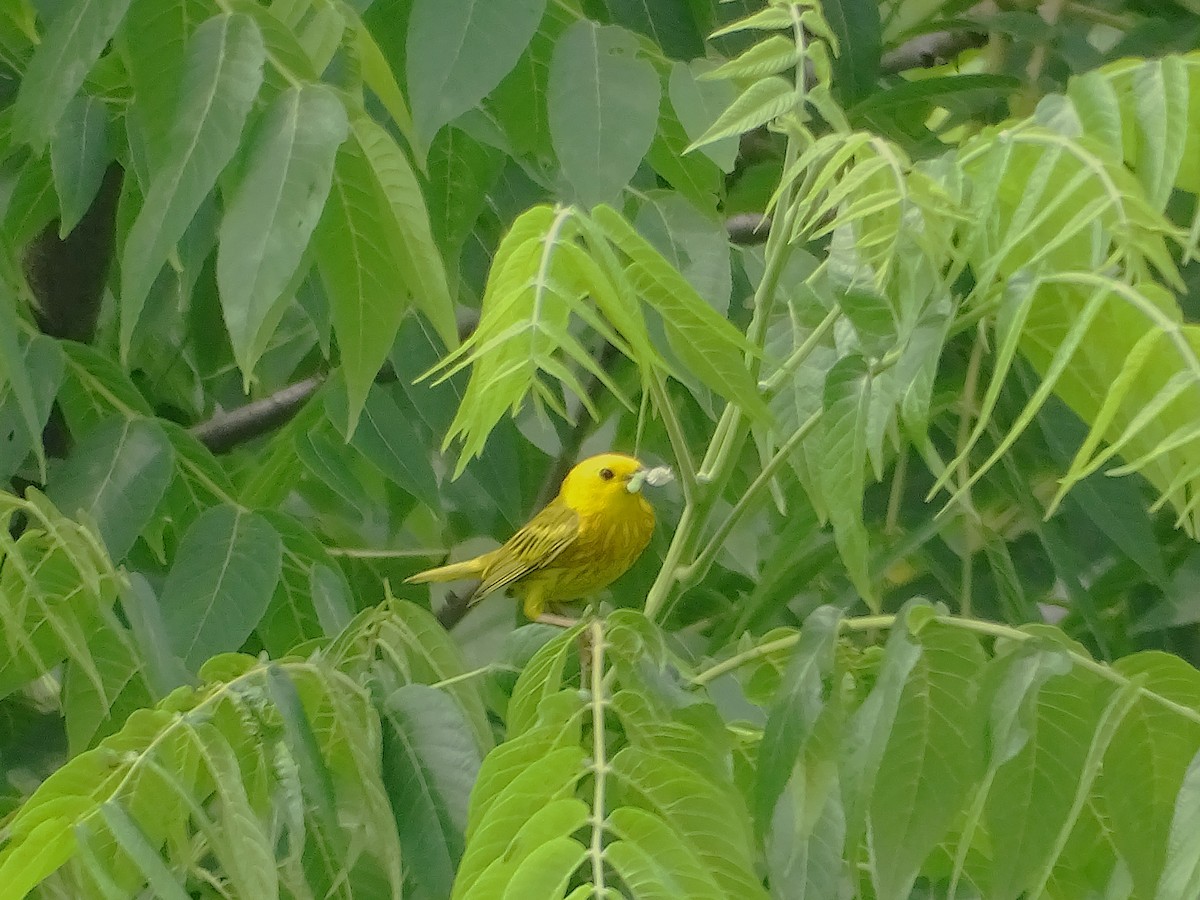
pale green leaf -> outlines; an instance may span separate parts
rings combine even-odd
[[[726,108],[711,126],[687,148],[688,153],[728,137],[739,135],[771,121],[794,108],[797,101],[795,88],[790,82],[780,76],[772,76],[755,82]]]

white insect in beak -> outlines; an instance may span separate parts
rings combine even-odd
[[[626,490],[631,493],[637,493],[645,485],[657,487],[667,484],[675,478],[670,466],[659,466],[651,469],[640,469],[632,475],[626,485]]]

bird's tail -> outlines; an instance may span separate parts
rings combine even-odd
[[[417,573],[405,579],[405,583],[445,582],[480,577],[482,570],[480,559],[476,558],[430,569]]]

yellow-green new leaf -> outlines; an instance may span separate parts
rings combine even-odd
[[[594,211],[593,219],[613,244],[630,259],[627,269],[636,290],[661,316],[673,349],[692,374],[711,390],[762,422],[771,422],[771,414],[747,368],[746,359],[757,352],[743,334],[705,302],[680,273],[676,270],[611,207],[601,206]]]

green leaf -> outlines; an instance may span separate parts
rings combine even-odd
[[[1055,838],[1071,810],[1074,795],[1102,704],[1097,702],[1096,678],[1076,669],[1045,681],[1039,690],[1034,714],[1024,723],[1030,737],[1019,752],[996,772],[985,808],[985,818],[992,845],[992,866],[984,895],[1002,900],[1014,900],[1028,887],[1053,854]]]
[[[932,623],[923,627],[918,635],[923,651],[910,672],[901,695],[885,753],[880,762],[870,813],[870,840],[873,880],[880,900],[906,900],[927,856],[940,841],[961,809],[980,772],[985,722],[976,703],[978,673],[984,668],[984,656],[977,637],[961,630]]]
[[[407,79],[415,129],[420,140],[427,146],[441,126],[472,108],[512,70],[537,28],[546,5],[545,0],[508,0],[492,3],[477,3],[472,0],[415,0],[410,16],[407,43]]]
[[[711,24],[711,13],[702,6],[687,0],[657,0],[650,2],[643,0],[604,0],[612,16],[612,21],[638,32],[653,40],[668,58],[685,60],[704,56],[704,34]]]
[[[66,664],[63,682],[62,706],[67,732],[69,752],[74,756],[86,750],[98,740],[118,730],[129,715],[137,709],[152,705],[157,698],[143,673],[145,666],[131,637],[112,621],[97,626],[89,636],[88,649],[94,664],[94,672],[88,672],[86,667],[71,663]],[[98,681],[93,680],[95,672],[100,676]]]
[[[107,112],[103,103],[84,94],[70,100],[50,147],[51,165],[60,212],[59,235],[61,239],[71,233],[91,204],[99,189],[106,170],[113,157],[109,144]]]
[[[371,119],[360,116],[353,119],[352,128],[372,168],[394,223],[388,229],[393,243],[392,250],[401,274],[416,306],[432,324],[447,348],[457,345],[457,324],[441,255],[433,239],[430,221],[419,183],[407,159],[388,133]]]
[[[174,454],[171,444],[157,423],[149,419],[126,419],[114,417],[87,434],[76,444],[64,466],[52,472],[47,491],[49,497],[65,514],[74,516],[82,512],[88,521],[95,522],[113,561],[124,559],[143,529],[148,525],[165,493],[174,473]]]
[[[1115,845],[1130,870],[1138,893],[1152,897],[1167,859],[1171,825],[1177,799],[1193,758],[1200,748],[1200,726],[1142,696],[1122,720],[1105,757],[1099,789],[1108,811]],[[1177,657],[1154,651],[1135,654],[1115,662],[1114,669],[1129,679],[1144,678],[1143,687],[1189,709],[1200,708],[1200,672]]]
[[[195,27],[220,11],[213,0],[134,0],[117,36],[116,46],[125,65],[133,95],[127,114],[127,127],[131,137],[144,144],[150,170],[158,171],[168,155],[181,82],[187,63],[187,43]]]
[[[338,658],[338,652],[353,654],[366,653],[372,662],[380,645],[388,646],[390,657],[400,660],[405,681],[428,684],[451,682],[442,689],[452,694],[467,714],[481,748],[489,748],[493,742],[492,730],[476,683],[459,678],[466,672],[462,654],[457,644],[429,611],[410,602],[389,598],[386,602],[365,611],[346,628],[339,640],[349,643],[347,647],[337,647],[329,651],[332,658]]]
[[[181,239],[221,173],[238,148],[243,127],[261,83],[265,50],[259,30],[248,16],[224,14],[209,20],[197,29],[189,43],[181,97],[171,134],[170,149],[160,169],[153,174],[143,205],[126,238],[121,275],[120,350],[123,359],[127,358],[134,331],[150,289],[176,243]]]
[[[647,193],[647,202],[641,206],[634,223],[638,230],[714,309],[724,316],[728,311],[732,286],[729,236],[723,221],[711,214],[705,214],[677,192],[656,191]]]
[[[332,310],[333,327],[338,340],[347,393],[347,418],[338,428],[352,432],[374,379],[386,357],[408,302],[399,287],[402,278],[388,242],[378,239],[388,233],[389,218],[367,157],[355,138],[342,145],[337,157],[330,195],[315,236],[316,259]]]
[[[422,685],[412,684],[401,687],[387,699],[383,713],[384,730],[383,753],[384,780],[388,790],[403,851],[419,863],[409,868],[415,880],[429,896],[448,896],[463,852],[470,791],[480,768],[481,759],[476,740],[457,703],[445,692]]]
[[[72,342],[65,342],[60,345],[66,361],[66,376],[58,398],[68,425],[74,435],[81,435],[96,427],[114,412],[127,416],[153,416],[153,411],[148,403],[114,359],[89,346]],[[4,354],[0,354],[0,361],[4,360]],[[0,329],[0,341],[4,332]]]
[[[113,799],[100,804],[98,808],[102,819],[117,843],[138,869],[155,896],[168,900],[188,900],[189,895],[180,885],[178,880],[138,822],[131,816]]]
[[[870,801],[874,793],[879,766],[890,739],[904,687],[922,652],[921,645],[912,638],[907,627],[907,618],[915,610],[929,610],[929,606],[912,600],[901,611],[884,647],[884,656],[871,692],[854,713],[845,731],[845,746],[841,768],[846,818],[847,846],[857,846],[866,826]]]
[[[576,198],[587,208],[616,200],[637,169],[655,136],[660,100],[660,82],[650,62],[638,58],[639,46],[637,38],[618,26],[599,26],[585,18],[571,26],[559,39],[551,62],[548,95],[549,124],[555,152]]]
[[[579,18],[576,9],[550,2],[528,46],[513,69],[484,101],[484,109],[498,121],[512,145],[512,152],[545,160],[553,159],[553,153],[547,116],[547,100],[550,64],[559,38]]]
[[[41,454],[43,450],[42,434],[64,376],[64,357],[56,341],[41,334],[34,335],[22,345],[18,337],[19,331],[14,330],[0,336],[0,480],[7,481],[25,462],[31,451]],[[10,369],[17,374],[19,392],[14,390],[7,374]],[[24,405],[32,399],[32,409]],[[11,323],[3,322],[0,329]],[[32,413],[32,422],[26,417]],[[0,306],[7,302],[0,299]]]
[[[879,75],[879,64],[881,53],[881,25],[879,4],[874,0],[822,0],[821,11],[837,39],[838,52],[833,61],[833,87],[845,108],[874,92]]]
[[[720,396],[739,405],[747,413],[763,422],[770,421],[771,415],[746,367],[745,357],[755,351],[744,335],[706,303],[674,268],[613,209],[601,205],[593,213],[593,219],[612,243],[630,258],[628,271],[638,292],[661,315],[673,349],[695,377]]]
[[[680,836],[701,860],[727,895],[752,900],[765,899],[766,895],[752,869],[751,828],[747,815],[730,809],[727,797],[712,784],[688,768],[662,755],[634,746],[626,746],[613,757],[610,764],[612,776],[620,781],[627,805],[639,806],[663,820]]]
[[[776,805],[824,706],[824,681],[833,667],[835,646],[841,615],[835,608],[824,606],[813,612],[806,620],[781,682],[781,689],[770,708],[762,740],[758,749],[754,815],[760,834],[765,832],[774,814]]]
[[[1200,752],[1189,765],[1175,803],[1170,829],[1168,850],[1161,875],[1154,896],[1156,900],[1190,900],[1200,889]]]
[[[246,159],[236,184],[226,193],[217,254],[216,275],[221,303],[235,358],[248,388],[253,370],[291,299],[287,290],[296,273],[329,192],[336,150],[348,133],[348,123],[342,103],[329,87],[307,84],[281,93],[267,108],[244,148]]]
[[[9,246],[23,247],[36,236],[58,213],[58,205],[55,198],[52,168],[47,155],[30,155],[21,165],[3,211],[2,227]]]
[[[668,82],[670,102],[689,140],[694,141],[701,137],[736,99],[736,86],[728,80],[702,80],[701,76],[712,71],[713,66],[704,60],[694,60],[690,63],[677,62],[672,66]],[[705,144],[700,151],[727,174],[733,172],[739,150],[737,137],[730,137]],[[795,48],[789,40],[779,37],[788,47],[794,64]]]
[[[570,795],[575,784],[584,773],[584,751],[576,745],[545,751],[536,764],[526,766],[513,777],[485,809],[482,817],[477,820],[474,799],[472,806],[472,824],[462,862],[458,870],[452,897],[456,900],[470,896],[483,900],[497,894],[474,890],[476,885],[505,886],[514,870],[533,852],[555,838],[571,834],[586,822],[589,812],[585,804]]]
[[[427,446],[405,416],[388,388],[380,385],[372,385],[356,427],[348,442],[375,465],[383,475],[430,508],[437,509],[440,504],[438,481],[432,466]],[[326,396],[326,405],[330,417],[336,424],[346,421],[345,399],[341,392],[335,391]]]
[[[279,582],[268,607],[255,629],[266,650],[274,657],[282,657],[302,642],[323,636],[334,637],[352,619],[351,592],[345,577],[320,540],[292,516],[272,509],[260,513],[280,536],[282,543],[282,564]]]
[[[685,155],[684,151],[690,140],[670,103],[664,103],[661,109],[658,129],[645,160],[660,177],[676,190],[703,209],[715,209],[718,196],[723,189],[723,174],[716,164],[702,154]]]
[[[582,624],[578,624],[544,645],[533,655],[517,680],[508,709],[507,732],[510,739],[532,729],[538,722],[538,711],[542,701],[555,694],[563,687],[564,672],[576,639],[582,630]]]
[[[868,567],[869,561],[868,535],[864,524],[862,503],[866,470],[866,421],[871,393],[871,377],[865,359],[854,354],[838,360],[826,376],[823,407],[820,480],[823,499],[828,504],[838,550],[853,582],[863,599],[873,608],[876,604],[875,591]]]
[[[279,535],[263,517],[223,504],[205,511],[196,519],[183,537],[160,597],[164,622],[173,648],[192,672],[213,654],[239,648],[253,630],[268,607],[281,573],[282,549]]]
[[[620,838],[605,846],[603,855],[637,897],[685,897],[691,900],[723,900],[727,896],[716,883],[712,874],[680,836],[660,819],[639,808],[626,806],[613,810],[606,821],[608,828]]]
[[[582,844],[571,838],[559,837],[545,843],[529,854],[516,869],[508,883],[502,900],[521,900],[540,897],[553,898],[562,897],[574,872],[586,858],[587,851]],[[479,894],[481,898],[495,895]]]
[[[78,846],[76,835],[56,818],[47,818],[34,826],[19,843],[10,844],[0,851],[0,900],[23,900],[37,885],[71,858]]]
[[[456,258],[480,215],[487,206],[488,193],[503,171],[507,159],[502,152],[477,140],[465,131],[451,126],[440,131],[430,147],[427,163],[429,172],[426,191],[428,198],[432,230],[442,251],[450,258]]]
[[[54,134],[60,119],[121,22],[130,4],[130,0],[75,0],[59,7],[21,80],[13,110],[12,139],[29,143],[39,154]]]
[[[756,82],[729,105],[702,136],[693,141],[686,153],[729,137],[739,135],[771,121],[793,108],[797,100],[795,88],[788,80],[778,76],[772,76]]]
[[[363,82],[379,99],[410,147],[416,144],[411,115],[406,101],[387,58],[367,27],[360,22],[355,26],[356,46],[362,70]]]

